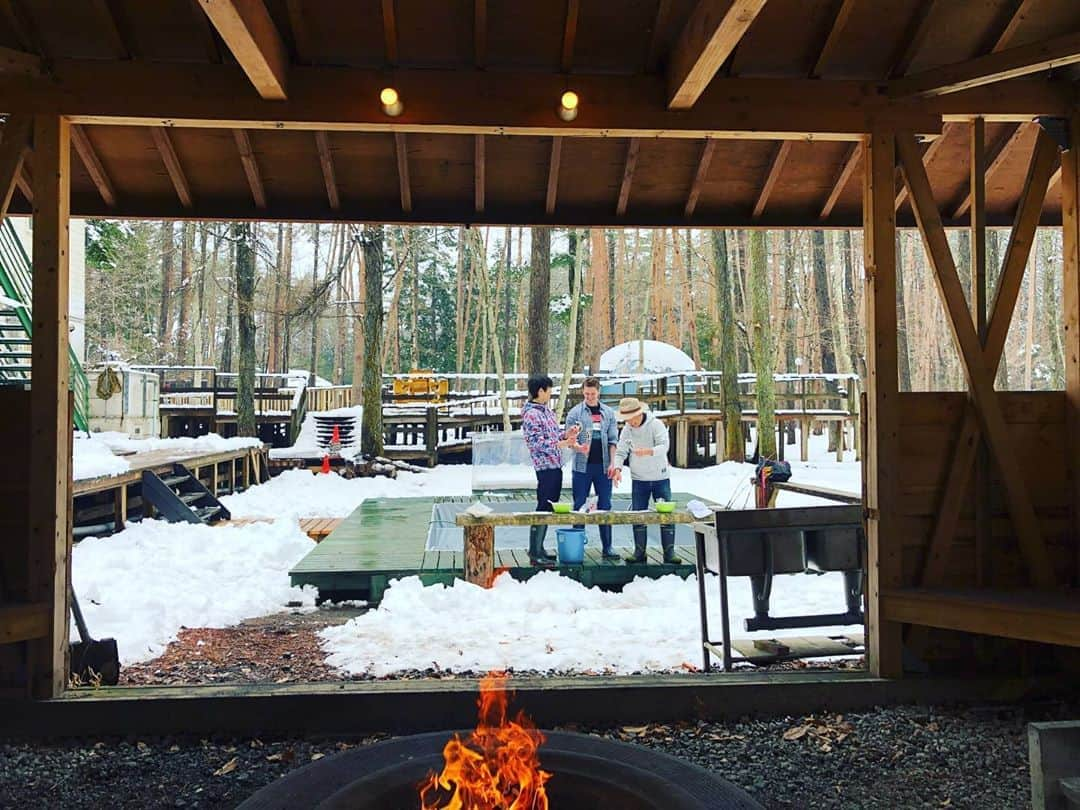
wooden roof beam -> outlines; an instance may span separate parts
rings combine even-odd
[[[136,58],[137,54],[130,45],[121,30],[112,3],[108,0],[92,0],[92,5],[99,18],[115,57],[119,59],[129,59]]]
[[[0,0],[0,12],[7,22],[8,26],[14,34],[22,50],[43,57],[49,57],[39,30],[20,0]]]
[[[889,83],[889,95],[894,98],[909,97],[930,97],[957,92],[1028,75],[1080,62],[1080,31],[1041,42],[1011,48],[963,62],[937,68]]]
[[[554,136],[552,140],[546,193],[545,212],[549,216],[554,213],[557,197],[558,178],[561,161],[562,136]]]
[[[954,122],[946,122],[943,126],[942,134],[931,142],[922,156],[922,161],[924,166],[928,166],[946,139],[946,137],[953,129],[957,124]],[[899,210],[909,195],[908,185],[902,182],[902,175],[898,166],[897,170],[901,186],[896,195],[895,202],[895,209]]]
[[[33,179],[30,167],[30,160],[33,152],[27,147],[24,151],[24,158],[21,167],[16,176],[16,184],[23,196],[30,205],[33,205],[34,200],[33,185]]]
[[[474,140],[474,195],[475,211],[483,214],[485,205],[486,168],[485,147],[485,135],[475,135]]]
[[[1005,49],[1015,36],[1016,30],[1023,21],[1031,12],[1036,0],[1013,0],[1013,6],[999,31],[995,31],[989,47],[985,50],[991,53],[996,53]]]
[[[762,215],[773,190],[776,184],[793,145],[793,141],[784,141],[779,144],[766,175],[763,186],[753,210],[752,218],[756,220]]]
[[[627,209],[633,176],[636,166],[640,145],[640,138],[631,138],[629,142],[616,210],[616,216],[624,216]]]
[[[839,41],[857,0],[842,0],[827,36],[809,73],[809,78],[819,78],[824,67],[828,62]]]
[[[925,41],[930,31],[929,20],[936,0],[922,0],[921,4],[917,7],[900,42],[900,47],[893,60],[886,78],[894,78],[906,75],[913,60]]]
[[[103,200],[110,207],[114,207],[116,203],[116,196],[111,182],[84,128],[80,125],[74,124],[70,129],[72,144],[79,156]]]
[[[261,177],[251,144],[250,138],[245,129],[233,129],[234,137],[253,198],[256,207],[261,209],[266,207],[266,197]]]
[[[687,200],[684,210],[684,216],[689,218],[693,215],[700,193],[705,181],[716,145],[716,140],[706,139],[704,143],[693,182]]]
[[[150,129],[156,147],[180,201],[184,208],[192,209],[193,201],[189,185],[166,128],[158,126]]]
[[[0,46],[0,74],[8,74],[23,75],[33,77],[39,77],[43,76],[42,59],[34,54]]]
[[[767,0],[700,0],[681,32],[669,62],[668,86],[668,110],[690,110],[765,6]]]
[[[656,72],[661,54],[660,49],[663,32],[667,25],[671,10],[671,0],[659,0],[650,36],[648,49],[645,61],[645,72],[650,73]]]
[[[412,209],[411,187],[410,183],[407,148],[406,134],[402,132],[394,132],[396,160],[398,171],[401,210],[405,213],[411,213]]]
[[[1001,138],[988,150],[985,156],[986,167],[985,174],[985,181],[988,182],[997,172],[1015,145],[1026,134],[1028,125],[1017,125],[1012,131]],[[953,221],[964,215],[971,206],[973,198],[971,190],[969,188],[964,197],[954,210],[952,216]]]
[[[562,45],[560,68],[563,73],[569,73],[572,65],[577,26],[579,7],[579,0],[567,0],[567,4]]]
[[[286,90],[288,67],[288,58],[285,46],[262,0],[200,0],[203,9],[247,76],[262,98],[270,100],[284,100],[287,96]]]
[[[840,172],[837,177],[819,216],[820,220],[825,220],[830,216],[841,193],[848,183],[862,156],[862,143],[853,143],[849,149]]]
[[[331,152],[329,146],[327,132],[319,131],[314,134],[329,204],[332,210],[340,210],[340,200],[336,180],[336,175]]]
[[[12,195],[19,182],[26,154],[31,138],[33,123],[31,116],[12,116],[5,122],[0,143],[0,218],[6,216]]]
[[[384,49],[386,62],[390,65],[396,64],[398,60],[398,41],[394,0],[382,0],[381,5],[384,40]]]
[[[296,56],[298,61],[305,64],[310,64],[313,60],[313,48],[303,6],[303,0],[287,0],[287,11]]]

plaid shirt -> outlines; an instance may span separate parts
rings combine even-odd
[[[553,412],[548,406],[529,401],[522,410],[522,429],[525,442],[529,450],[533,465],[536,470],[562,469],[562,454],[556,443],[562,439],[562,434]]]

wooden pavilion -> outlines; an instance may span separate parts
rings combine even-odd
[[[3,391],[0,442],[10,457],[0,473],[3,585],[0,595],[0,685],[12,717],[69,711],[109,702],[66,697],[70,558],[71,423],[68,400],[68,216],[695,227],[863,227],[869,372],[865,429],[865,509],[869,549],[868,646],[871,675],[904,689],[905,647],[930,658],[985,635],[978,673],[992,674],[1017,640],[1052,645],[1041,658],[1065,667],[1080,641],[1080,542],[1080,175],[1076,142],[1080,129],[1075,63],[1080,62],[1080,4],[1072,0],[425,0],[95,0],[3,0],[0,4],[0,109],[7,114],[0,146],[1,214],[33,214],[33,390]],[[996,393],[993,383],[1037,225],[1063,227],[1066,391]],[[899,393],[897,380],[896,227],[919,227],[968,380],[966,393]],[[944,228],[971,228],[974,301],[966,300]],[[999,284],[987,290],[984,230],[992,225],[1013,227]],[[369,723],[400,719],[411,689],[433,696],[424,685],[391,689]],[[724,678],[692,680],[701,695]],[[695,705],[687,698],[667,703],[672,712]]]

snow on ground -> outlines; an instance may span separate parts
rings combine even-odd
[[[294,520],[218,527],[144,520],[111,537],[87,538],[74,546],[72,566],[73,584],[89,629],[95,638],[116,638],[122,663],[145,661],[160,655],[182,627],[228,627],[244,619],[278,612],[292,600],[314,605],[315,590],[290,587],[287,571],[315,545]],[[77,630],[72,626],[72,639],[77,638]]]
[[[457,672],[507,669],[561,672],[626,674],[638,672],[683,671],[701,666],[699,611],[696,579],[670,575],[657,580],[638,577],[619,593],[591,589],[553,572],[542,572],[523,583],[503,574],[489,590],[460,581],[451,586],[423,586],[417,576],[392,582],[378,609],[320,632],[328,664],[346,672],[378,676],[434,668]],[[778,576],[774,582],[771,609],[772,616],[844,612],[843,579],[839,573],[819,576]],[[749,580],[732,578],[729,583],[732,634],[738,638],[799,636],[861,631],[861,627],[831,627],[748,633],[742,630],[742,619],[753,615]],[[720,637],[720,609],[717,578],[708,576],[711,635]]]
[[[119,432],[97,432],[88,434],[76,430],[73,446],[73,480],[80,480],[104,476],[120,475],[130,470],[130,463],[115,453],[136,454],[160,450],[169,450],[179,453],[205,453],[224,452],[262,444],[257,438],[224,438],[215,433],[196,438],[159,439],[155,438],[131,438],[128,434]]]

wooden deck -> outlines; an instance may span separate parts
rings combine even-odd
[[[425,584],[450,584],[463,576],[463,551],[425,550],[433,504],[440,502],[471,502],[471,497],[457,497],[384,499],[364,502],[290,571],[291,584],[299,586],[312,585],[318,588],[322,599],[362,599],[378,604],[390,580],[418,574]],[[635,565],[601,559],[599,545],[589,542],[584,565],[544,569],[531,566],[525,549],[497,549],[495,567],[508,570],[515,579],[525,580],[542,570],[555,570],[588,586],[618,588],[639,576],[656,578],[673,573],[686,577],[695,572],[695,555],[693,546],[677,545],[682,564],[672,565],[663,563],[660,549],[650,537],[646,564]],[[509,496],[522,501],[522,511],[532,510],[535,500],[534,494],[521,492]],[[673,492],[673,498],[683,504],[692,496]],[[547,548],[554,549],[554,532],[549,532]]]
[[[316,542],[320,542],[324,539],[342,523],[342,518],[301,518],[299,522],[300,529]],[[248,517],[244,518],[234,518],[230,520],[217,522],[214,526],[241,526],[256,523],[272,522],[275,518],[263,517]]]

